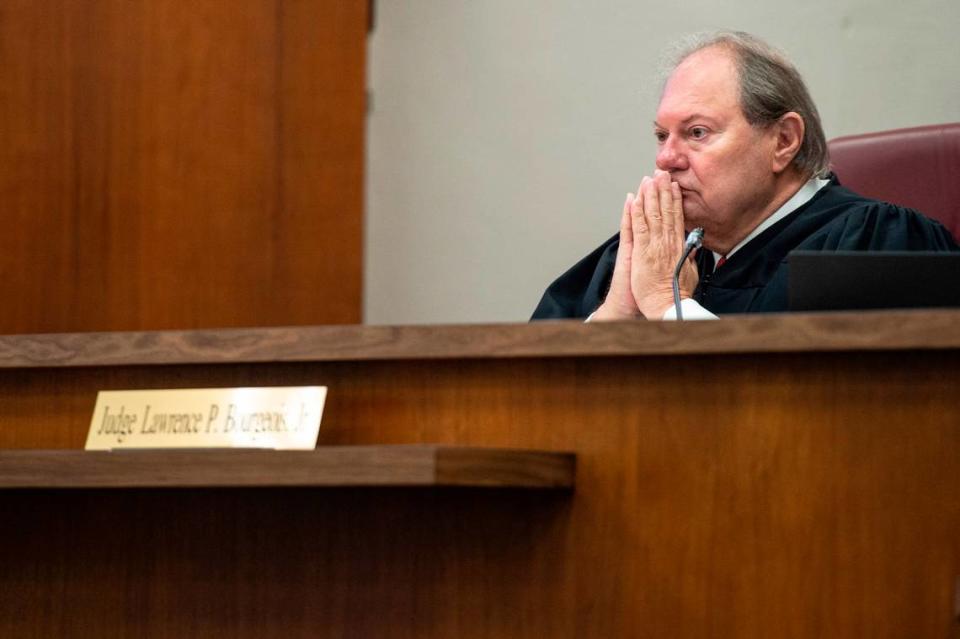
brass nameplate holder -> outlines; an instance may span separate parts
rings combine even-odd
[[[85,447],[86,450],[188,448],[236,448],[315,449],[327,388],[322,386],[304,387],[99,391]]]

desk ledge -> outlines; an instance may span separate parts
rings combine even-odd
[[[156,488],[199,487],[404,487],[471,487],[557,489],[572,489],[574,485],[575,455],[571,453],[436,445],[324,446],[312,451],[233,450],[167,450],[102,452],[69,450],[0,450],[0,488]]]

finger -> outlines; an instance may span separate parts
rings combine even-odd
[[[659,197],[656,184],[654,180],[650,178],[645,178],[642,184],[643,205],[642,210],[644,218],[652,236],[656,236],[660,235],[662,227],[662,216],[659,204]]]
[[[650,230],[644,214],[644,206],[645,200],[644,193],[647,178],[644,178],[633,201],[631,209],[631,225],[633,246],[635,251],[639,247],[644,247],[648,244]]]
[[[678,217],[674,202],[673,192],[668,172],[662,171],[656,175],[655,180],[657,191],[659,207],[662,219],[661,232],[666,240],[672,242],[676,242],[676,218]]]
[[[684,237],[685,233],[685,222],[683,214],[682,198],[682,194],[679,183],[675,182],[671,182],[671,189],[673,196],[674,210],[675,208],[674,222],[676,231],[679,237]]]
[[[620,246],[629,248],[632,245],[633,237],[632,221],[631,214],[635,198],[633,193],[627,193],[620,224]]]
[[[674,193],[669,173],[665,171],[658,171],[654,181],[657,186],[657,196],[660,209],[661,224],[660,231],[664,240],[670,244],[676,243],[678,238],[684,231],[677,230],[679,213],[676,202],[673,197]]]

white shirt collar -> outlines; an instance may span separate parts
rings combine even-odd
[[[806,183],[789,199],[778,209],[764,220],[745,238],[728,252],[725,257],[729,259],[734,253],[765,230],[797,209],[812,199],[820,189],[830,183],[828,179],[812,178]],[[714,251],[714,264],[718,262],[721,256]]]

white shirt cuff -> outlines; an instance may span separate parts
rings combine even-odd
[[[706,309],[693,299],[688,298],[681,301],[682,314],[684,321],[689,320],[713,320],[720,318]],[[666,321],[676,320],[676,307],[671,305],[664,315],[662,319]]]

